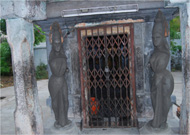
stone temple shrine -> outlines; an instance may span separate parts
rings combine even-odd
[[[135,127],[139,129],[145,125],[155,113],[152,106],[151,95],[152,77],[156,72],[152,70],[152,66],[150,60],[156,48],[153,38],[153,29],[158,11],[164,16],[163,35],[166,42],[170,45],[169,23],[176,15],[180,16],[181,27],[182,53],[183,65],[182,67],[184,87],[182,91],[183,95],[183,99],[181,107],[180,126],[180,134],[190,134],[190,100],[190,40],[190,2],[187,0],[175,1],[177,0],[140,0],[134,1],[130,0],[114,1],[108,0],[104,1],[96,0],[81,1],[63,0],[38,0],[28,1],[27,0],[19,1],[9,0],[0,2],[1,8],[0,18],[6,19],[8,40],[9,44],[11,48],[14,78],[16,102],[16,109],[14,114],[16,130],[16,134],[43,134],[42,114],[38,98],[38,92],[35,75],[33,60],[33,44],[34,40],[33,29],[33,24],[39,25],[45,33],[46,38],[48,65],[48,73],[50,80],[49,90],[54,107],[66,107],[60,104],[61,100],[57,100],[62,96],[53,97],[55,92],[59,85],[67,86],[67,90],[66,94],[69,102],[67,106],[69,114],[74,122],[80,130],[87,128],[128,128]],[[51,52],[56,49],[56,42],[61,44],[62,53]],[[62,79],[62,82],[58,82],[59,75],[64,74],[65,79]],[[171,71],[170,62],[166,65],[167,71]],[[57,64],[50,61],[57,57]],[[155,56],[161,57],[165,54],[163,54]],[[58,42],[55,37],[59,37]],[[61,67],[65,68],[61,72]],[[170,102],[166,101],[165,105]],[[53,80],[51,76],[55,76]],[[53,108],[55,114],[56,109]],[[24,119],[25,123],[21,123]],[[63,100],[64,104],[67,101]]]

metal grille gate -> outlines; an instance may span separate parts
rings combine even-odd
[[[136,126],[136,108],[135,89],[134,62],[133,31],[133,24],[119,24],[117,25],[110,25],[94,27],[83,28],[79,28],[78,31],[79,53],[80,65],[82,103],[83,113],[83,123],[84,127],[129,127]]]

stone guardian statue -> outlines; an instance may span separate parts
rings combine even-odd
[[[49,38],[51,45],[52,43],[52,49],[49,56],[49,63],[52,74],[49,80],[48,86],[52,102],[52,107],[55,117],[56,122],[55,120],[54,126],[57,128],[60,128],[66,126],[70,122],[68,119],[68,104],[69,106],[68,99],[68,89],[67,84],[65,79],[65,75],[67,67],[66,55],[65,54],[63,48],[63,41],[62,32],[58,23],[56,22],[55,22],[51,25],[50,30]]]
[[[164,16],[161,11],[158,11],[155,21],[152,33],[152,37],[154,46],[154,51],[150,59],[150,66],[154,73],[153,77],[150,91],[151,93],[151,98],[154,114],[154,115],[153,119],[146,124],[144,128],[139,131],[142,133],[148,133],[148,131],[153,133],[158,132],[155,134],[158,134],[163,131],[169,133],[167,122],[167,118],[169,110],[172,104],[171,102],[171,98],[170,98],[174,88],[174,80],[172,75],[166,68],[168,64],[170,56],[170,49],[165,36],[167,35],[167,22]]]

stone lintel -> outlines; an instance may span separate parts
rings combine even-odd
[[[66,27],[64,26],[72,27],[80,23],[87,23],[91,24],[96,23],[108,22],[111,20],[115,21],[116,23],[120,23],[117,21],[122,20],[120,21],[127,20],[132,20],[134,21],[130,23],[137,23],[142,20],[145,22],[153,22],[154,20],[155,14],[157,13],[158,9],[154,8],[156,9],[146,9],[140,10],[137,12],[124,13],[110,14],[97,15],[74,17],[63,17],[49,18],[49,16],[47,20],[39,21],[34,21],[43,28],[43,30],[49,31],[50,24],[51,24],[55,21],[59,22],[60,24],[61,29],[63,29]],[[165,15],[167,20],[171,20],[172,19],[174,14],[176,14],[177,11],[178,13],[178,8],[162,8],[161,11],[163,11],[164,15]]]
[[[36,1],[36,0],[29,1],[25,0],[21,1],[8,0],[6,1],[1,1],[0,4],[1,11],[0,13],[0,17],[4,19],[22,18],[24,18],[30,20],[43,20],[47,18],[46,15],[46,1],[41,0]]]

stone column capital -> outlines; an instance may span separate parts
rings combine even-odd
[[[46,1],[41,0],[21,0],[5,0],[0,2],[0,6],[1,10],[0,14],[0,18],[7,19],[19,18],[23,18],[28,19],[33,21],[34,20],[43,20],[47,18],[46,13]]]

